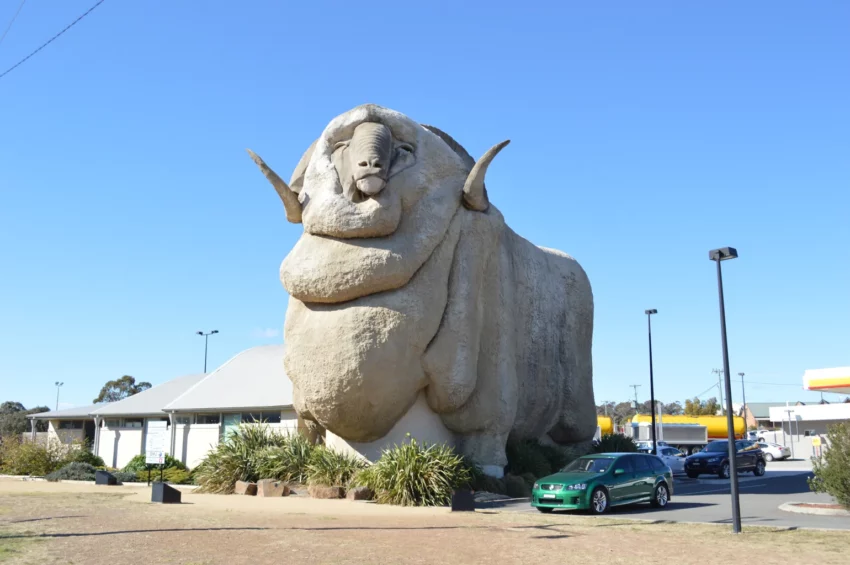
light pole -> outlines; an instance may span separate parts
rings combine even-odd
[[[60,387],[64,385],[64,382],[55,381],[55,385],[57,388],[56,405],[56,409],[58,412],[59,396]]]
[[[197,335],[202,335],[205,339],[205,343],[204,366],[204,375],[207,371],[207,361],[208,343],[208,339],[209,335],[211,335],[219,333],[218,330],[213,330],[205,334],[203,331],[196,331]]]
[[[745,393],[745,386],[744,379],[745,373],[741,372],[737,374],[741,377],[742,385],[742,411],[745,423],[745,431],[749,431],[747,412],[746,400]]]
[[[728,451],[730,470],[730,486],[732,502],[733,533],[741,533],[741,525],[737,466],[733,416],[732,409],[731,386],[727,341],[724,297],[722,279],[721,262],[739,257],[735,248],[727,247],[709,251],[709,259],[716,262],[719,300],[724,377],[725,382],[726,404]]]
[[[651,327],[651,315],[657,314],[657,309],[649,309],[644,311],[647,316],[648,326],[649,359],[650,377],[650,390],[651,412],[651,427],[652,453],[653,455],[657,454],[656,439],[656,409],[654,393],[654,382],[653,373],[652,350]]]

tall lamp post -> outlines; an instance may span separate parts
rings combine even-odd
[[[212,330],[212,331],[205,333],[202,331],[196,331],[197,335],[202,335],[205,339],[205,343],[204,366],[204,372],[206,375],[207,369],[207,363],[208,343],[208,339],[209,335],[211,335],[219,333],[218,330]]]
[[[56,409],[58,412],[59,396],[60,387],[64,385],[64,382],[55,381],[55,385],[57,388],[56,405]]]
[[[729,364],[725,312],[721,265],[722,261],[737,258],[738,254],[735,248],[726,247],[709,251],[709,259],[716,262],[719,299],[723,364],[725,385],[727,426],[728,454],[730,469],[730,484],[732,508],[733,533],[741,533],[741,525],[737,467],[732,403],[731,382]]]
[[[749,431],[747,412],[746,400],[745,393],[745,386],[744,379],[745,373],[741,372],[737,375],[741,377],[742,385],[742,413],[744,418],[745,424],[745,431]]]
[[[657,314],[657,309],[649,309],[644,311],[647,316],[648,326],[649,359],[650,377],[651,424],[652,454],[657,454],[656,429],[656,407],[654,393],[654,382],[653,371],[652,350],[651,327],[651,315]]]

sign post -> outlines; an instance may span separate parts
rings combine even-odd
[[[150,425],[153,424],[159,424],[159,422],[150,422],[147,427],[146,442],[146,457],[145,461],[146,465],[160,465],[160,483],[163,479],[163,469],[165,461],[165,449],[167,437],[167,425]],[[150,485],[150,466],[148,469],[148,482]],[[167,424],[163,421],[162,424]]]

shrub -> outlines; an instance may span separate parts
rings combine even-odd
[[[529,489],[531,489],[536,481],[538,477],[535,477],[533,474],[529,473],[524,473],[521,477],[525,482]]]
[[[121,470],[122,472],[135,474],[141,471],[154,470],[158,470],[160,466],[158,465],[147,465],[145,462],[146,458],[146,454],[139,454],[132,458]],[[173,468],[187,470],[187,466],[177,459],[165,453],[165,459],[164,468],[166,469]]]
[[[518,475],[525,473],[530,473],[539,478],[551,474],[553,470],[552,465],[543,448],[536,440],[523,440],[521,441],[509,441],[506,447],[506,453],[508,461],[508,469],[511,474]]]
[[[172,468],[164,468],[162,472],[162,480],[167,483],[176,484],[191,484],[194,478],[192,473],[186,469]],[[148,471],[138,471],[134,476],[132,473],[120,473],[122,475],[132,476],[132,479],[122,480],[120,482],[147,482],[148,478]],[[150,478],[152,482],[160,481],[160,471],[157,469],[151,471]]]
[[[95,467],[105,467],[105,464],[102,458],[96,455],[85,445],[83,445],[76,449],[70,449],[65,460],[70,463],[71,462],[86,463]]]
[[[256,454],[257,471],[259,478],[271,478],[290,483],[307,483],[307,467],[315,447],[308,439],[300,434],[293,434],[286,437],[282,445],[266,447]]]
[[[94,481],[96,470],[94,466],[90,464],[82,462],[71,462],[61,468],[46,475],[44,479],[54,482],[61,480],[71,480]]]
[[[12,475],[21,475],[44,476],[62,467],[65,463],[67,447],[56,442],[38,443],[25,442],[18,438],[4,438],[0,446],[0,472]]]
[[[477,478],[470,483],[473,490],[503,495],[507,494],[506,486],[504,478],[500,479],[486,475],[482,475],[481,477]]]
[[[146,482],[146,477],[144,481],[140,481],[135,473],[126,472],[120,471],[109,471],[116,479],[120,483]]]
[[[813,478],[808,479],[811,490],[815,492],[828,494],[835,498],[838,503],[844,507],[850,509],[850,422],[842,422],[828,427],[827,438],[828,447],[821,456],[812,458],[813,470]]]
[[[307,466],[307,480],[310,485],[333,486],[339,486],[347,489],[355,475],[366,467],[366,463],[360,458],[353,455],[340,453],[328,448],[322,446],[314,448]]]
[[[265,448],[285,446],[288,436],[276,432],[263,424],[241,424],[210,452],[195,470],[195,481],[200,487],[197,492],[232,494],[236,481],[255,481],[259,478],[258,464],[265,453]]]
[[[633,439],[620,434],[606,434],[601,436],[601,439],[593,443],[593,453],[635,452],[639,451],[637,445]]]
[[[512,498],[528,498],[531,494],[531,488],[522,477],[515,475],[505,475],[506,494]]]
[[[411,437],[409,442],[384,450],[381,456],[376,462],[359,473],[354,483],[372,488],[378,503],[408,506],[442,506],[450,503],[452,492],[458,488],[468,486],[472,477],[468,464],[448,446],[441,444],[429,445],[421,444]]]

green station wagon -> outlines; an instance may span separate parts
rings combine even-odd
[[[541,512],[550,512],[555,509],[588,510],[594,514],[604,514],[611,506],[647,502],[657,508],[667,507],[673,492],[673,481],[672,470],[659,458],[651,454],[633,453],[604,453],[580,457],[555,474],[539,479],[533,486],[531,504]]]

